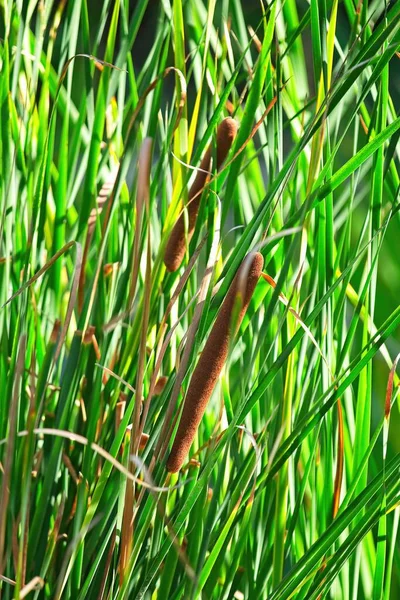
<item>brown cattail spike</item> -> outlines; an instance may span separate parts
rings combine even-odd
[[[164,256],[164,262],[167,269],[171,272],[177,271],[184,257],[186,248],[186,236],[188,242],[193,234],[199,209],[202,191],[206,183],[211,164],[212,150],[211,145],[207,150],[201,162],[199,170],[189,192],[187,209],[188,217],[188,226],[187,237],[185,233],[185,215],[181,214],[174,227],[168,240]],[[237,132],[237,122],[233,119],[229,117],[223,120],[220,124],[217,131],[216,154],[217,169],[219,170],[223,163],[230,149]]]
[[[185,399],[183,410],[174,442],[166,465],[169,472],[178,472],[186,458],[208,403],[228,355],[230,340],[238,329],[246,311],[257,283],[262,271],[263,263],[263,256],[259,253],[254,253],[246,257],[239,269],[228,291],[192,376]],[[236,300],[239,296],[240,300],[240,309],[238,313],[234,310],[236,306]],[[235,315],[235,324],[231,322]]]
[[[160,376],[157,380],[154,390],[154,395],[161,395],[167,383],[168,379],[166,376]]]

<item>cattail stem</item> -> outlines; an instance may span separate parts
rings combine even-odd
[[[208,403],[227,358],[231,339],[237,331],[244,316],[262,270],[263,264],[263,256],[259,253],[255,253],[246,257],[239,269],[228,291],[192,376],[185,399],[183,411],[173,445],[166,465],[169,472],[178,472],[187,456]],[[232,320],[238,296],[240,300],[240,309],[233,325]]]
[[[185,230],[185,215],[182,213],[176,222],[168,240],[164,256],[164,262],[167,269],[171,272],[177,271],[184,257],[186,248],[186,240],[189,241],[193,234],[200,205],[202,191],[209,176],[209,172],[211,163],[212,149],[210,145],[203,157],[195,179],[190,189],[187,208],[188,218],[188,225],[187,236]],[[219,169],[224,161],[230,149],[237,132],[237,122],[233,119],[229,117],[220,122],[217,132],[217,142],[216,155],[217,169]]]

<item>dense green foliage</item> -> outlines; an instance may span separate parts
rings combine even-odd
[[[0,0],[0,140],[0,593],[2,598],[147,599],[397,599],[400,595],[400,558],[398,534],[400,503],[399,379],[395,368],[400,346],[399,98],[400,2],[379,0],[273,0],[251,3],[246,0],[113,0],[88,4],[87,0]],[[264,255],[264,277],[260,279],[186,463],[178,475],[167,474],[165,462],[190,377],[222,301],[243,257],[256,248]],[[162,256],[171,230],[186,201],[195,168],[227,114],[239,121],[239,132],[222,170],[213,172],[202,196],[197,224],[181,268],[167,273]]]

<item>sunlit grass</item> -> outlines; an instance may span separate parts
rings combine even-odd
[[[253,3],[237,0],[176,0],[100,3],[11,0],[1,2],[0,39],[0,240],[0,590],[2,598],[142,599],[394,599],[400,596],[400,570],[398,532],[400,509],[399,379],[395,369],[400,351],[399,200],[399,99],[400,3],[320,0]],[[265,264],[244,316],[238,295],[228,314],[242,322],[235,337],[223,330],[229,356],[215,343],[218,381],[179,473],[169,473],[166,466],[191,378],[204,347],[211,366],[210,336],[219,310],[246,255],[261,251]],[[166,270],[165,252],[176,222],[188,235],[176,265]],[[239,130],[220,161],[216,140],[217,127],[227,116],[236,120]],[[196,179],[202,201],[193,203]],[[210,174],[195,172],[201,164]]]

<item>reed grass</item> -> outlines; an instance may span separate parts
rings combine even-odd
[[[75,1],[3,0],[0,13],[0,599],[66,600],[233,600],[397,600],[400,596],[399,526],[400,512],[399,379],[398,358],[400,353],[399,194],[400,87],[397,75],[400,49],[400,2],[344,0],[251,0]],[[247,262],[251,268],[239,286]]]

